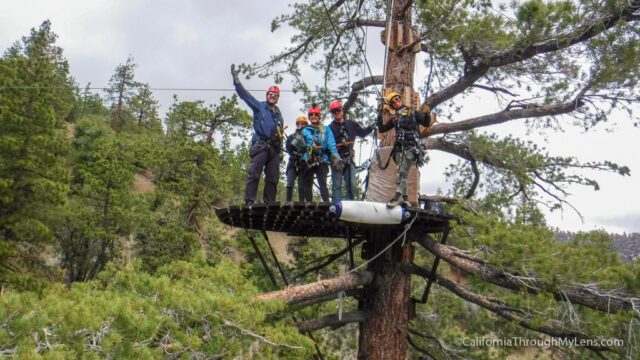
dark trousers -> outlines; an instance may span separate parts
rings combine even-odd
[[[279,177],[280,149],[261,141],[257,141],[250,147],[250,164],[247,177],[245,192],[245,200],[255,201],[261,174],[264,170],[265,182],[263,194],[263,202],[268,203],[275,202]]]
[[[304,167],[302,160],[296,159],[292,159],[290,156],[285,173],[286,175],[286,201],[291,203],[293,196],[293,187],[297,178],[298,180],[298,193],[299,201],[304,202],[303,183],[303,176],[304,172],[303,165]],[[296,162],[302,163],[296,167]]]
[[[314,167],[308,169],[304,172],[303,179],[303,183],[304,201],[310,202],[312,201],[313,187],[313,183],[314,175],[316,176],[320,190],[321,197],[323,202],[329,202],[329,193],[327,185],[327,178],[329,170],[328,164],[324,163],[320,163],[320,164]]]

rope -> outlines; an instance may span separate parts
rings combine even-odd
[[[397,242],[402,238],[404,244],[406,240],[406,234],[410,229],[417,218],[416,214],[411,221],[407,224],[406,224],[404,229],[402,233],[381,251],[366,262],[353,269],[349,270],[346,274],[348,274],[356,271],[367,265],[378,257],[384,253]]]

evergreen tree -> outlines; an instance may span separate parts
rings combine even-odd
[[[73,141],[73,163],[72,200],[64,213],[60,214],[57,230],[62,252],[62,265],[67,271],[68,281],[85,281],[93,278],[103,269],[107,262],[113,260],[119,253],[120,238],[128,236],[132,230],[131,205],[131,186],[134,174],[131,142],[135,141],[126,136],[115,137],[115,133],[101,117],[89,116],[79,122],[76,127],[76,135]]]
[[[238,154],[229,146],[231,139],[243,134],[242,130],[250,126],[251,118],[245,111],[238,108],[237,97],[229,99],[222,97],[219,104],[206,107],[203,101],[175,101],[167,115],[166,123],[168,135],[155,144],[154,158],[147,162],[155,175],[156,191],[145,199],[152,212],[146,219],[137,222],[141,225],[138,236],[141,256],[149,268],[154,268],[161,263],[161,259],[185,258],[197,250],[221,249],[221,244],[212,241],[212,234],[216,233],[214,224],[209,221],[211,207],[219,200],[231,197],[238,185]],[[241,152],[246,150],[246,145],[240,145],[236,148]]]
[[[132,113],[135,117],[137,126],[141,128],[145,128],[148,130],[159,133],[163,131],[161,122],[157,112],[159,106],[157,100],[153,98],[153,95],[148,84],[140,84],[137,88],[137,92],[131,99],[130,105]]]
[[[137,66],[132,56],[129,56],[126,62],[116,67],[115,72],[110,79],[108,87],[105,91],[107,94],[107,99],[115,113],[114,118],[113,127],[114,131],[118,132],[118,128],[120,124],[124,119],[132,121],[134,116],[129,109],[124,107],[131,103],[136,94],[136,90],[141,84],[135,80],[135,69]]]
[[[62,54],[62,49],[55,45],[57,35],[52,32],[50,21],[46,21],[37,29],[32,29],[30,35],[11,47],[0,60],[0,119],[0,239],[0,283],[16,281],[16,275],[25,273],[41,262],[38,256],[42,245],[52,241],[52,234],[46,220],[48,210],[63,203],[68,190],[69,172],[63,165],[69,150],[65,123],[74,105],[74,88],[68,72],[68,64]]]

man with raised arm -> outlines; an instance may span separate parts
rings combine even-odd
[[[271,86],[266,92],[266,101],[259,101],[246,90],[240,82],[238,75],[240,71],[231,64],[231,71],[234,86],[238,95],[253,111],[253,127],[254,131],[251,141],[250,154],[250,164],[247,177],[245,192],[245,204],[250,205],[255,202],[261,174],[264,170],[265,182],[262,201],[266,203],[275,202],[279,177],[279,168],[282,152],[283,124],[283,118],[277,105],[280,93],[278,86]]]

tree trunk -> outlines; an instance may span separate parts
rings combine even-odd
[[[387,62],[385,70],[386,74],[386,89],[401,94],[405,106],[412,107],[413,85],[415,54],[409,45],[413,42],[413,34],[411,28],[412,21],[411,10],[412,0],[394,0],[393,15],[389,40],[389,49]],[[387,170],[380,170],[377,157],[371,169],[367,193],[367,201],[386,202],[396,193],[396,180],[397,172],[395,162],[391,158]],[[392,148],[395,142],[395,129],[380,135],[380,160],[383,166],[387,161]],[[416,167],[412,167],[409,174],[408,200],[417,205],[419,186],[419,174]],[[387,42],[387,28],[381,35],[383,42]],[[387,113],[383,118],[383,122],[390,121],[391,116]],[[405,13],[402,9],[408,9]]]
[[[408,346],[407,339],[410,305],[410,275],[400,269],[400,264],[411,264],[413,253],[410,238],[403,242],[399,242],[369,264],[368,270],[374,273],[374,281],[365,287],[359,305],[359,309],[370,316],[360,324],[358,359],[379,360],[406,360]],[[383,42],[389,42],[389,50],[386,68],[386,88],[402,95],[404,105],[410,108],[413,89],[415,55],[413,51],[405,46],[412,42],[411,23],[411,10],[412,0],[394,0],[391,28],[384,31],[391,31],[389,39],[383,33]],[[391,198],[395,192],[397,171],[384,172],[374,165],[371,171],[370,177],[382,177],[377,181],[370,181],[367,199],[372,201],[385,202]],[[390,243],[398,234],[372,234],[366,245],[368,254],[375,256]],[[418,186],[417,186],[418,173],[413,168],[409,176],[409,201],[417,203]],[[381,141],[381,147],[394,145],[396,132],[392,130],[385,133]],[[392,159],[389,168],[396,169]],[[387,116],[383,121],[389,121],[391,117]]]
[[[401,270],[401,264],[410,264],[413,257],[413,250],[410,239],[411,234],[407,234],[407,241],[397,243],[382,255],[371,262],[368,269],[375,274],[373,282],[365,286],[359,304],[359,310],[368,314],[368,318],[360,323],[360,329],[358,359],[377,360],[405,360],[407,353],[407,335],[409,318],[410,300],[410,274]],[[390,236],[378,236],[370,239],[367,245],[369,254],[377,254],[388,245],[389,241],[395,240],[397,233]]]

